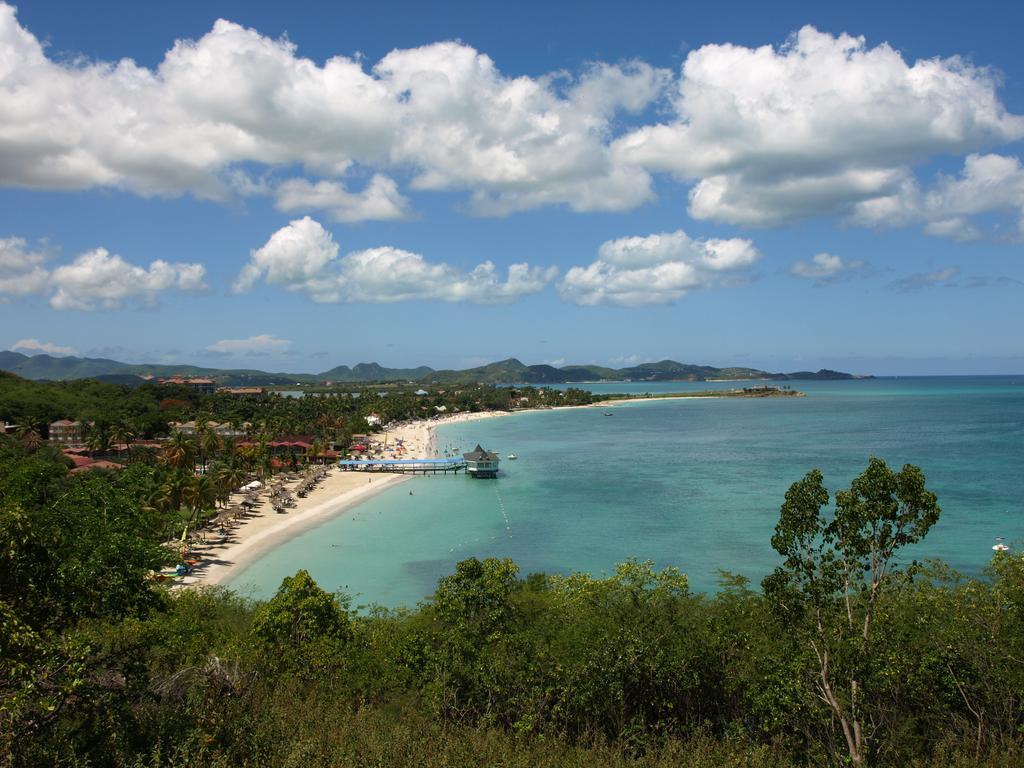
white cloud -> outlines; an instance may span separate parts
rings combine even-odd
[[[555,278],[556,268],[532,267],[525,263],[509,265],[506,279],[502,280],[495,265],[489,261],[482,262],[467,273],[446,263],[431,263],[419,254],[391,247],[378,247],[350,253],[338,259],[339,249],[332,236],[314,219],[305,217],[290,223],[273,234],[264,246],[252,251],[250,261],[243,269],[235,284],[235,292],[249,291],[260,279],[289,291],[306,293],[315,301],[323,303],[348,302],[380,303],[413,300],[435,300],[451,302],[494,303],[509,302],[541,290]]]
[[[47,248],[29,249],[25,239],[18,237],[0,238],[0,304],[11,297],[35,294],[48,295],[51,307],[60,310],[116,309],[126,300],[135,299],[147,306],[157,305],[159,294],[169,291],[200,291],[208,288],[204,282],[205,268],[200,263],[169,263],[158,259],[145,268],[129,264],[120,256],[99,248],[80,254],[71,263],[48,270],[41,265],[51,257]]]
[[[78,351],[74,348],[69,346],[63,346],[47,342],[42,342],[34,338],[20,340],[11,345],[10,350],[27,354],[37,354],[42,353],[54,356],[70,356],[77,355]]]
[[[268,334],[263,334],[241,339],[223,339],[207,346],[206,350],[220,354],[235,355],[260,356],[275,352],[283,352],[289,349],[292,342],[289,340],[276,338]]]
[[[865,261],[859,259],[849,260],[844,260],[839,256],[827,253],[817,253],[808,261],[797,261],[791,265],[790,274],[796,277],[814,280],[815,286],[821,286],[833,283],[856,276],[865,274],[868,266]]]
[[[955,279],[960,275],[960,267],[953,266],[926,273],[915,273],[891,283],[889,287],[902,292],[908,292],[935,287],[956,287]]]
[[[938,237],[945,237],[962,242],[977,240],[983,237],[982,232],[963,216],[954,216],[950,218],[939,219],[929,222],[923,228],[924,233],[930,235]]]
[[[336,300],[336,293],[333,286],[327,285],[324,279],[328,266],[337,258],[338,248],[331,234],[324,229],[320,223],[307,216],[291,222],[273,233],[265,245],[250,252],[250,259],[235,282],[233,289],[236,293],[249,291],[262,277],[269,284],[283,287],[290,291],[306,292],[316,301],[330,302]]]
[[[749,268],[759,259],[759,253],[749,239],[720,239],[694,240],[679,230],[674,232],[623,238],[606,242],[599,248],[597,260],[585,267],[573,267],[566,274],[558,288],[563,299],[581,305],[615,304],[627,306],[672,303],[690,291],[711,287],[722,282],[725,277]]]
[[[48,271],[41,266],[49,256],[46,250],[41,248],[34,250],[29,249],[25,239],[17,237],[0,238],[0,303],[7,301],[11,297],[42,293],[46,287],[49,275]]]
[[[958,58],[909,61],[885,42],[870,48],[864,38],[803,28],[781,46],[706,45],[690,52],[678,74],[638,61],[593,64],[578,73],[554,72],[535,77],[506,75],[487,54],[452,40],[391,52],[369,67],[357,57],[334,56],[321,63],[301,56],[294,44],[221,19],[198,40],[177,40],[154,69],[125,58],[116,62],[52,59],[35,36],[19,24],[14,8],[0,0],[0,185],[50,189],[123,188],[142,195],[193,195],[210,199],[273,194],[284,211],[322,210],[339,221],[403,218],[409,210],[392,177],[409,172],[414,189],[466,191],[470,213],[496,215],[556,204],[578,211],[624,211],[654,199],[652,173],[668,172],[691,184],[690,215],[740,224],[773,224],[809,216],[843,214],[860,202],[894,194],[912,175],[913,166],[935,156],[974,152],[1024,137],[1024,118],[1007,113],[997,94],[998,76]],[[292,179],[277,185],[268,174],[298,164],[322,180]],[[371,170],[380,180],[352,193],[346,179]],[[663,124],[641,124],[651,107],[671,114]],[[255,179],[239,169],[257,166]]]
[[[373,71],[402,104],[401,129],[390,154],[393,161],[420,169],[413,186],[420,189],[471,189],[471,209],[488,216],[550,204],[565,204],[575,211],[628,210],[653,198],[650,176],[642,169],[614,164],[606,142],[612,131],[612,119],[617,113],[641,110],[659,96],[669,80],[669,73],[637,61],[620,66],[596,65],[559,92],[567,76],[561,74],[538,78],[504,76],[488,56],[460,43],[448,42],[390,52]]]
[[[109,253],[105,248],[98,248],[79,255],[71,264],[54,268],[49,280],[55,291],[50,298],[51,307],[60,310],[93,310],[98,306],[107,309],[117,309],[127,300],[136,300],[145,306],[154,306],[158,304],[160,294],[169,291],[200,291],[208,288],[204,282],[205,268],[200,263],[169,263],[158,259],[145,268],[130,264],[118,255]]]
[[[342,183],[335,181],[321,181],[314,183],[302,178],[290,179],[279,184],[276,190],[276,207],[283,212],[318,210],[326,211],[334,221],[349,223],[371,220],[399,220],[409,217],[409,200],[399,193],[395,180],[381,174],[375,174],[363,191],[358,193],[349,192]]]
[[[841,35],[835,37],[807,25],[777,50],[767,45],[755,49],[729,44],[704,46],[688,54],[678,85],[674,122],[640,128],[614,142],[615,157],[653,171],[667,171],[698,182],[691,193],[690,215],[741,224],[773,224],[806,216],[839,212],[860,201],[890,193],[907,175],[909,166],[935,155],[965,152],[985,145],[1016,140],[1024,136],[1024,118],[1008,114],[996,95],[997,79],[990,71],[972,66],[959,58],[918,60],[911,65],[887,43],[868,48],[864,38]]]
[[[232,172],[237,163],[256,163],[275,168],[298,163],[325,176],[341,177],[355,165],[411,168],[421,189],[470,189],[475,209],[496,214],[553,202],[579,210],[622,210],[652,198],[647,172],[614,166],[606,143],[616,116],[643,109],[661,94],[671,75],[641,62],[595,65],[574,79],[561,73],[536,78],[504,76],[489,57],[456,41],[391,52],[367,72],[359,60],[337,55],[320,64],[301,56],[287,39],[275,40],[223,19],[197,41],[178,40],[154,70],[125,59],[118,62],[61,62],[48,58],[41,43],[18,23],[13,6],[0,3],[0,95],[5,107],[0,123],[0,178],[4,184],[37,188],[80,189],[97,186],[123,187],[144,195],[174,195],[186,192],[212,199],[263,191]]]
[[[1009,213],[1016,217],[1017,236],[1024,236],[1024,171],[1018,158],[994,154],[971,154],[965,160],[963,168],[957,177],[940,175],[931,189],[924,192],[913,180],[903,184],[891,195],[864,202],[855,208],[851,218],[857,223],[876,226],[899,226],[917,222],[923,223],[926,234],[963,241],[979,239],[983,234],[980,228],[969,220],[971,216],[987,213]]]
[[[557,274],[557,268],[532,267],[525,263],[512,264],[508,267],[506,280],[502,281],[494,262],[484,261],[467,273],[445,263],[431,263],[418,254],[390,247],[381,247],[348,254],[341,260],[338,284],[340,293],[346,301],[387,302],[410,300],[433,300],[489,304],[510,302],[543,289]]]

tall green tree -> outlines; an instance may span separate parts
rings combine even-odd
[[[935,494],[926,489],[924,475],[916,466],[906,465],[896,473],[880,459],[872,458],[864,472],[852,481],[850,488],[836,493],[834,514],[829,520],[823,512],[830,499],[820,471],[815,469],[788,489],[771,544],[786,559],[763,583],[764,591],[795,624],[806,631],[807,640],[817,664],[815,692],[840,724],[850,761],[855,765],[864,765],[872,752],[872,720],[869,716],[870,694],[863,685],[873,663],[872,632],[880,601],[885,597],[887,585],[900,573],[896,555],[904,547],[921,540],[938,519],[940,511]]]

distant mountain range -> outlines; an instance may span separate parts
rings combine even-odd
[[[376,363],[362,363],[352,367],[341,365],[319,374],[274,373],[252,369],[218,369],[187,365],[131,364],[100,358],[58,357],[43,354],[30,356],[10,351],[0,351],[0,369],[30,379],[62,380],[89,378],[128,384],[141,382],[143,377],[191,376],[212,378],[224,386],[261,385],[319,384],[325,381],[355,383],[403,381],[423,384],[512,383],[546,384],[603,381],[688,381],[765,379],[778,381],[795,380],[838,380],[870,378],[826,369],[785,373],[773,373],[751,368],[703,366],[666,360],[618,369],[588,365],[571,365],[560,367],[545,365],[527,365],[513,358],[466,370],[435,370],[427,366],[405,369],[386,368]]]

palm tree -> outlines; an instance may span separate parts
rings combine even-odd
[[[221,465],[213,475],[214,480],[223,491],[229,495],[232,491],[241,486],[245,478],[245,474],[241,467],[234,465]]]
[[[174,433],[163,449],[161,459],[166,466],[174,468],[191,470],[194,466],[194,459],[196,448],[194,441],[187,435],[179,431]]]
[[[310,463],[323,463],[323,453],[326,449],[326,445],[324,440],[318,437],[313,442],[310,449],[309,454]]]
[[[210,477],[204,475],[192,479],[185,490],[183,499],[191,511],[188,522],[189,527],[194,523],[200,511],[214,508],[218,497],[218,488]]]
[[[217,464],[212,466],[210,471],[205,475],[210,478],[216,487],[217,495],[217,503],[222,506],[226,505],[232,489],[225,475],[230,471],[229,468],[221,464]]]
[[[210,422],[203,420],[201,424],[197,424],[197,435],[204,475],[206,471],[207,461],[209,456],[218,452],[222,446],[221,438],[211,426]]]
[[[257,462],[258,448],[255,444],[250,443],[243,446],[239,446],[237,450],[237,455],[238,459],[247,470],[251,472],[254,471]]]
[[[124,444],[128,451],[128,459],[130,464],[131,458],[131,452],[130,443],[136,436],[135,432],[127,422],[122,421],[115,425],[111,431],[111,437],[118,446],[118,456],[120,456],[120,445]]]
[[[267,478],[273,476],[274,468],[274,458],[271,454],[268,449],[264,448],[257,456],[257,472],[261,482],[266,482]]]
[[[187,474],[181,471],[177,471],[170,475],[159,488],[159,492],[166,501],[166,509],[178,510],[183,504],[191,483],[191,477]]]
[[[92,458],[98,453],[108,452],[110,448],[110,437],[104,428],[98,425],[93,425],[89,430],[85,438],[85,444]]]
[[[157,456],[156,449],[150,446],[142,446],[136,448],[134,452],[134,459],[137,463],[141,463],[148,466],[156,466],[157,462]]]
[[[24,425],[18,429],[17,436],[27,453],[33,453],[43,446],[43,439],[37,430],[33,427],[29,425]]]

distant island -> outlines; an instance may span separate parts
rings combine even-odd
[[[253,369],[220,369],[188,365],[130,364],[102,358],[56,357],[44,354],[31,356],[11,351],[1,351],[0,369],[30,379],[55,381],[88,378],[123,384],[136,384],[153,377],[188,376],[208,377],[221,386],[263,386],[322,385],[326,383],[364,383],[403,382],[427,384],[557,384],[590,382],[729,381],[771,380],[777,381],[869,379],[873,378],[828,369],[779,373],[741,367],[718,367],[665,360],[616,369],[593,365],[527,365],[514,358],[463,370],[436,370],[427,366],[411,368],[388,368],[375,363],[361,363],[352,367],[341,365],[317,374],[270,372]]]

